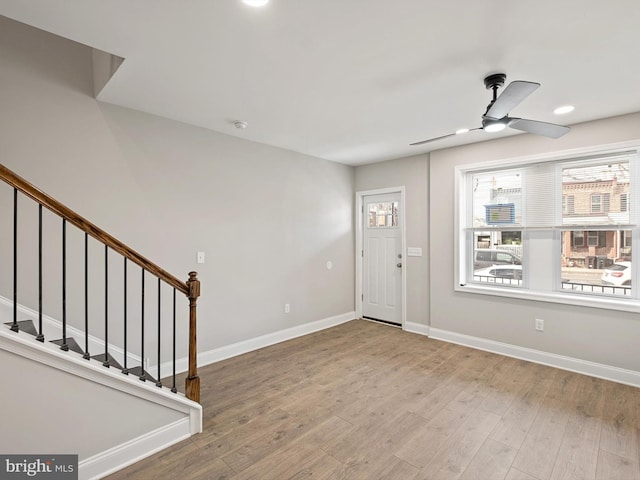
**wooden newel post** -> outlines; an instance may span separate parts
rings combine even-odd
[[[189,321],[189,354],[188,375],[185,381],[185,385],[186,397],[196,402],[200,402],[200,379],[197,373],[197,358],[196,309],[197,299],[200,295],[200,282],[197,278],[197,272],[189,272],[189,280],[186,282],[189,289],[188,294],[190,310]]]

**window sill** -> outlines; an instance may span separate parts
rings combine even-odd
[[[625,299],[613,298],[605,296],[556,292],[545,292],[493,286],[489,287],[475,284],[468,284],[464,285],[456,285],[454,290],[458,292],[487,295],[551,303],[555,303],[585,307],[636,313],[640,313],[640,302],[636,299]]]

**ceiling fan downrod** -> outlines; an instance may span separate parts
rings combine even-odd
[[[499,88],[503,86],[506,80],[506,74],[500,73],[496,74],[490,75],[484,79],[484,83],[487,90],[491,89],[493,93],[493,97],[490,103],[487,108],[487,112],[495,102],[497,99],[497,93]]]

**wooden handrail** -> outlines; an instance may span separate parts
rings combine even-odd
[[[195,272],[190,272],[188,281],[183,282],[83,217],[39,189],[0,163],[0,179],[59,216],[129,260],[133,262],[182,293],[189,299],[189,350],[188,375],[185,381],[186,397],[196,402],[200,402],[200,380],[197,374],[196,324],[196,309],[197,299],[200,295],[200,283]]]
[[[189,287],[186,282],[180,280],[109,234],[63,204],[42,191],[0,163],[0,178],[49,210],[63,218],[105,245],[117,252],[175,288],[185,295],[189,297]]]

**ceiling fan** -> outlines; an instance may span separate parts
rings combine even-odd
[[[510,111],[525,99],[539,87],[539,83],[524,81],[512,81],[498,97],[497,90],[504,85],[507,76],[502,73],[488,75],[484,80],[485,87],[493,91],[493,98],[482,118],[482,126],[477,128],[460,130],[457,132],[409,144],[413,146],[420,145],[475,130],[484,130],[488,132],[498,132],[507,127],[538,135],[554,138],[558,138],[570,131],[570,127],[540,121],[511,117],[507,116]]]

